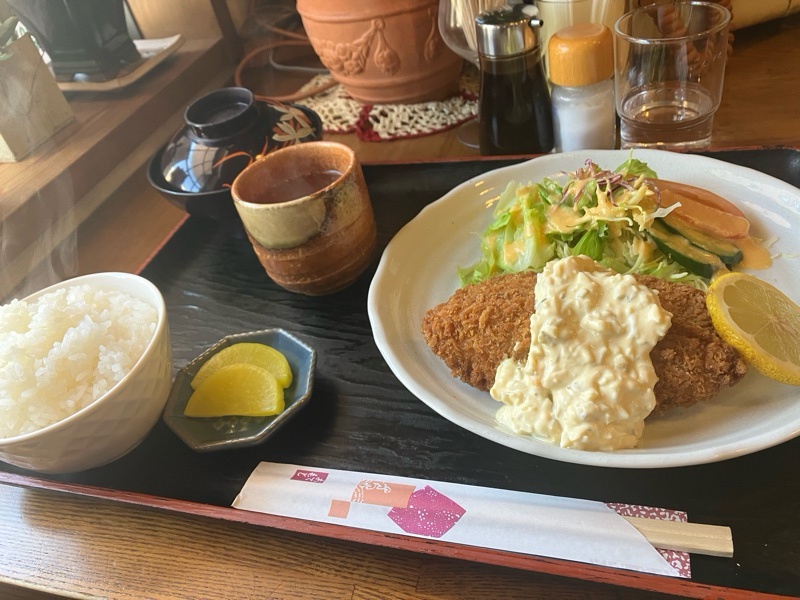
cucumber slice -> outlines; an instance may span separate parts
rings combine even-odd
[[[668,227],[662,223],[654,221],[648,232],[652,240],[661,251],[693,273],[710,280],[719,270],[727,270],[725,265],[718,256],[694,245],[680,234],[670,231]]]
[[[691,243],[703,249],[716,255],[727,265],[736,265],[743,259],[743,255],[740,249],[734,244],[726,240],[719,239],[694,229],[679,220],[668,215],[660,220],[671,230],[681,235]]]

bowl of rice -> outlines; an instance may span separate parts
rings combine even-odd
[[[145,438],[161,416],[172,384],[172,350],[164,300],[156,286],[140,276],[124,273],[98,273],[67,280],[0,307],[0,460],[21,468],[46,473],[65,473],[82,471],[109,463],[129,453]]]

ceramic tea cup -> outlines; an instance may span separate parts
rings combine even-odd
[[[370,263],[376,250],[377,234],[372,207],[361,168],[352,149],[345,145],[329,142],[310,142],[274,151],[253,163],[238,175],[231,188],[233,200],[256,254],[267,273],[274,282],[290,291],[316,296],[334,293],[352,284]]]

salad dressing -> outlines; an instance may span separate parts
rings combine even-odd
[[[772,259],[767,249],[757,243],[752,237],[748,237],[735,241],[736,246],[742,251],[743,257],[738,267],[742,269],[766,269],[770,267],[772,263]]]
[[[547,210],[548,228],[554,232],[565,233],[569,233],[578,227],[581,223],[582,215],[573,209],[559,205],[553,205]]]
[[[661,308],[657,294],[628,275],[614,273],[585,256],[572,256],[548,263],[537,279],[535,290],[535,312],[531,317],[531,347],[526,363],[507,358],[498,368],[491,396],[505,405],[497,413],[497,420],[518,434],[535,436],[566,448],[605,451],[634,447],[642,435],[645,419],[655,406],[654,387],[658,379],[649,356],[652,349],[671,326],[671,314]]]

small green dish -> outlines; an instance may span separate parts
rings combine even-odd
[[[252,446],[262,443],[287,422],[307,403],[311,396],[316,358],[315,350],[291,334],[281,329],[269,329],[227,336],[182,368],[177,374],[163,413],[163,418],[168,427],[185,443],[195,451],[203,452]],[[233,344],[243,342],[251,342],[265,344],[273,347],[285,355],[293,372],[293,382],[284,392],[286,408],[279,415],[264,417],[249,417],[237,416],[206,418],[186,417],[183,412],[193,390],[190,383],[203,364],[219,351]]]

